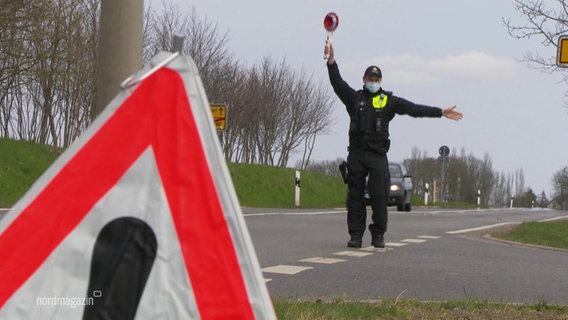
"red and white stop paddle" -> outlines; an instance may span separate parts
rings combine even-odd
[[[337,29],[339,23],[339,19],[336,13],[332,12],[330,12],[325,16],[324,21],[324,27],[327,32],[326,46],[327,45],[328,47],[331,43],[331,40],[333,32]],[[323,57],[326,61],[329,57],[329,53],[328,53]]]

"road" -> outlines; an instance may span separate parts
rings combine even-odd
[[[568,304],[568,251],[553,250],[496,241],[485,236],[494,227],[504,227],[527,221],[539,221],[559,217],[568,217],[566,211],[517,209],[489,210],[436,210],[416,208],[411,213],[390,211],[389,230],[386,235],[387,249],[370,248],[370,234],[366,232],[363,249],[347,249],[346,215],[344,210],[296,210],[244,208],[245,218],[271,296],[330,300],[344,297],[355,300],[403,299],[436,300],[455,300],[474,299],[493,302]],[[0,220],[7,212],[0,208]]]
[[[370,300],[403,298],[425,300],[458,300],[471,299],[500,302],[568,304],[568,251],[559,251],[500,242],[486,237],[491,227],[506,227],[525,221],[537,221],[558,217],[568,217],[568,212],[536,209],[470,210],[430,210],[415,208],[412,213],[390,211],[389,230],[386,235],[387,248],[381,250],[370,247],[370,233],[365,233],[363,249],[347,249],[346,215],[344,210],[265,210],[244,208],[245,217],[269,291],[273,297],[291,297],[329,300],[344,297],[357,300]]]

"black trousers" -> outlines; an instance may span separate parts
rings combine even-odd
[[[388,215],[387,207],[388,193],[390,186],[390,175],[388,167],[388,159],[386,155],[381,155],[375,152],[365,150],[357,151],[349,151],[347,160],[348,170],[347,222],[349,234],[353,237],[362,237],[365,231],[366,226],[367,212],[364,196],[366,176],[368,176],[367,186],[372,210],[372,222],[369,226],[369,231],[373,234],[383,234],[387,231]]]

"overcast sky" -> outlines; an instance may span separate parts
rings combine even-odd
[[[441,145],[446,145],[459,154],[462,149],[482,160],[486,152],[491,158],[495,170],[513,174],[519,168],[524,169],[525,185],[538,194],[543,191],[550,194],[552,174],[568,165],[568,110],[565,106],[563,94],[567,87],[560,82],[561,74],[545,74],[520,61],[526,51],[535,51],[548,58],[556,55],[555,47],[544,48],[539,39],[519,40],[510,37],[501,19],[509,19],[520,24],[525,23],[510,0],[406,0],[402,1],[372,0],[345,1],[303,0],[272,1],[260,0],[223,1],[218,0],[178,0],[179,6],[184,10],[196,9],[198,15],[216,23],[221,32],[229,31],[229,47],[237,58],[250,65],[269,54],[277,61],[284,59],[295,70],[306,70],[317,82],[329,83],[322,51],[326,35],[323,27],[323,17],[331,10],[339,15],[339,27],[333,35],[335,54],[342,76],[355,89],[362,87],[362,74],[367,65],[376,64],[383,70],[383,88],[411,101],[444,108],[456,104],[465,117],[457,123],[448,119],[416,119],[406,116],[397,116],[391,123],[391,148],[388,160],[400,161],[410,157],[413,146],[435,158]],[[335,123],[330,134],[319,138],[312,160],[331,160],[346,156],[348,116],[339,99],[335,99],[333,116]]]

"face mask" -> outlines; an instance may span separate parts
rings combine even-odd
[[[364,84],[365,89],[366,89],[372,93],[375,93],[379,91],[380,87],[380,83],[378,82],[368,82]]]

